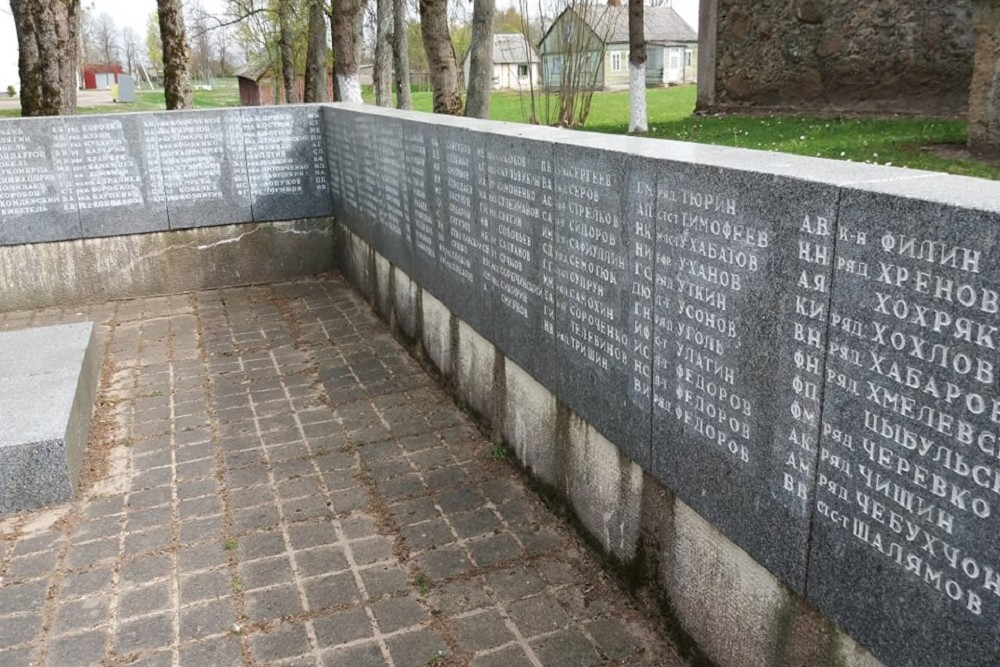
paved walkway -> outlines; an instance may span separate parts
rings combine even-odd
[[[364,303],[338,277],[58,310],[0,314],[0,330],[86,319],[97,321],[106,350],[101,395],[77,502],[0,520],[0,665],[105,665],[168,666],[307,665],[426,667],[469,664],[481,667],[624,665],[666,666],[683,664],[607,579],[570,531],[531,495],[516,472],[397,343]]]

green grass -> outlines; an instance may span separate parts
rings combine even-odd
[[[812,116],[693,116],[696,88],[691,85],[647,90],[649,137],[714,144],[951,173],[1000,180],[1000,166],[940,155],[930,147],[961,147],[965,141],[965,121],[959,120],[904,118],[820,118]],[[585,131],[622,134],[627,133],[628,91],[594,93]],[[491,101],[491,117],[496,120],[525,123],[530,117],[530,96],[526,93],[495,93]],[[235,78],[216,80],[213,91],[195,90],[194,107],[199,108],[239,106],[238,86]],[[81,113],[163,110],[163,91],[139,91],[135,103],[79,109]],[[414,110],[430,112],[432,108],[431,92],[413,92]],[[547,103],[550,117],[555,111],[556,99],[539,93],[536,97],[536,114],[543,117]],[[17,110],[0,111],[0,116],[18,116]],[[364,93],[367,102],[373,100],[369,87]]]

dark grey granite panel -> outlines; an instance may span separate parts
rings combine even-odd
[[[57,143],[72,166],[73,180],[83,237],[93,237],[167,230],[168,222],[163,186],[155,155],[149,153],[141,116],[125,114],[112,115],[65,117],[63,140]]]
[[[842,196],[838,227],[815,515],[810,554],[808,597],[885,662],[898,665],[1000,665],[1000,449],[1000,306],[1000,199],[992,198],[992,209],[960,208],[924,200],[939,189],[946,202],[962,183],[941,178],[896,196],[846,190]],[[979,181],[979,192],[992,186]]]
[[[365,162],[373,167],[372,180],[378,191],[376,225],[378,246],[387,259],[408,274],[412,268],[412,243],[410,221],[410,210],[406,168],[402,155],[404,148],[404,121],[397,118],[381,118],[378,130],[373,137]]]
[[[308,105],[242,108],[243,131],[254,220],[265,221],[291,219],[332,215],[332,203],[327,177],[320,107]]]
[[[652,256],[636,261],[650,240],[635,233],[640,230],[629,190],[638,187],[629,174],[634,168],[637,179],[645,169],[642,160],[631,161],[623,154],[582,147],[557,144],[554,149],[555,193],[554,235],[555,329],[558,371],[558,395],[574,410],[623,450],[631,459],[648,468],[650,455],[649,389],[652,360],[635,354],[637,326],[640,345],[648,345],[646,309],[652,292]],[[642,203],[649,204],[653,197],[643,192]]]
[[[141,116],[147,162],[147,177],[152,181],[158,178],[158,187],[164,191],[170,228],[176,229],[247,222],[253,220],[241,115],[237,110],[147,113]]]
[[[374,121],[363,114],[346,110],[338,109],[335,123],[336,143],[328,149],[336,152],[341,181],[342,197],[340,213],[343,221],[353,232],[369,243],[373,243],[375,239],[373,225],[362,209],[361,198],[361,161],[368,148],[363,137],[367,132],[366,127]]]
[[[658,169],[656,258],[653,473],[682,499],[796,590],[803,590],[819,416],[836,201],[836,188],[739,171],[662,162]]]
[[[482,263],[484,281],[491,286],[493,294],[494,343],[510,358],[552,391],[556,390],[554,347],[555,324],[554,239],[554,177],[552,144],[491,133],[483,138],[486,149],[486,167],[478,198],[478,215],[488,227],[488,237]]]
[[[0,121],[0,245],[4,245],[72,239],[80,236],[80,227],[71,169],[72,152],[66,151],[65,126],[62,118]]]
[[[413,253],[412,277],[421,285],[428,288],[437,296],[437,287],[440,283],[440,230],[444,213],[444,179],[443,156],[440,139],[436,127],[428,123],[407,121],[403,158],[406,167],[410,209],[412,213],[411,230]]]
[[[482,179],[486,171],[485,135],[458,128],[442,126],[437,129],[439,143],[442,189],[437,229],[439,268],[439,283],[427,288],[458,316],[486,338],[493,339],[493,292],[491,284],[483,280],[483,260],[491,251],[489,243],[489,222],[479,215],[479,199]]]
[[[343,220],[345,195],[343,185],[341,157],[344,138],[343,128],[345,112],[337,106],[325,105],[321,109],[321,115],[323,127],[323,142],[326,159],[326,164],[332,203],[333,215]]]

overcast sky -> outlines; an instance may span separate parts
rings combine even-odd
[[[84,4],[93,7],[92,11],[96,14],[106,12],[112,16],[119,27],[130,26],[144,39],[147,16],[156,9],[156,0],[85,0]],[[8,0],[0,0],[0,94],[5,94],[6,87],[10,84],[16,84],[17,74],[17,48],[16,35]],[[693,28],[697,29],[698,0],[673,0],[673,5],[678,12]],[[208,10],[222,5],[221,0],[202,0],[202,5]],[[503,0],[499,0],[498,7],[507,4]]]

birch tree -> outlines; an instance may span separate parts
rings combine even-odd
[[[326,66],[327,50],[326,19],[323,0],[309,0],[308,42],[307,46],[306,69],[303,101],[308,103],[325,102],[327,89],[327,71]]]
[[[335,0],[331,17],[334,60],[335,88],[339,101],[362,103],[359,74],[359,57],[358,53],[360,45],[359,26],[358,21],[362,16],[361,11],[363,6],[361,0]]]
[[[376,0],[376,36],[373,70],[373,83],[376,105],[386,107],[391,106],[391,80],[393,59],[392,38],[394,24],[393,11],[393,0]]]
[[[421,23],[421,35],[428,62],[430,80],[433,91],[433,112],[461,116],[462,102],[459,84],[457,60],[449,29],[447,10],[447,0],[419,0]]]
[[[410,72],[410,68],[406,6],[406,0],[393,0],[393,59],[397,100],[397,108],[404,109],[412,109],[412,102]]]
[[[630,110],[629,133],[644,133],[648,131],[646,100],[646,65],[647,57],[644,34],[644,13],[643,0],[629,0],[628,9],[629,55],[629,90]]]
[[[469,61],[469,79],[467,83],[467,95],[465,115],[469,117],[489,118],[490,110],[490,102],[494,64],[492,59],[493,43],[493,30],[495,7],[495,0],[474,0]]]

